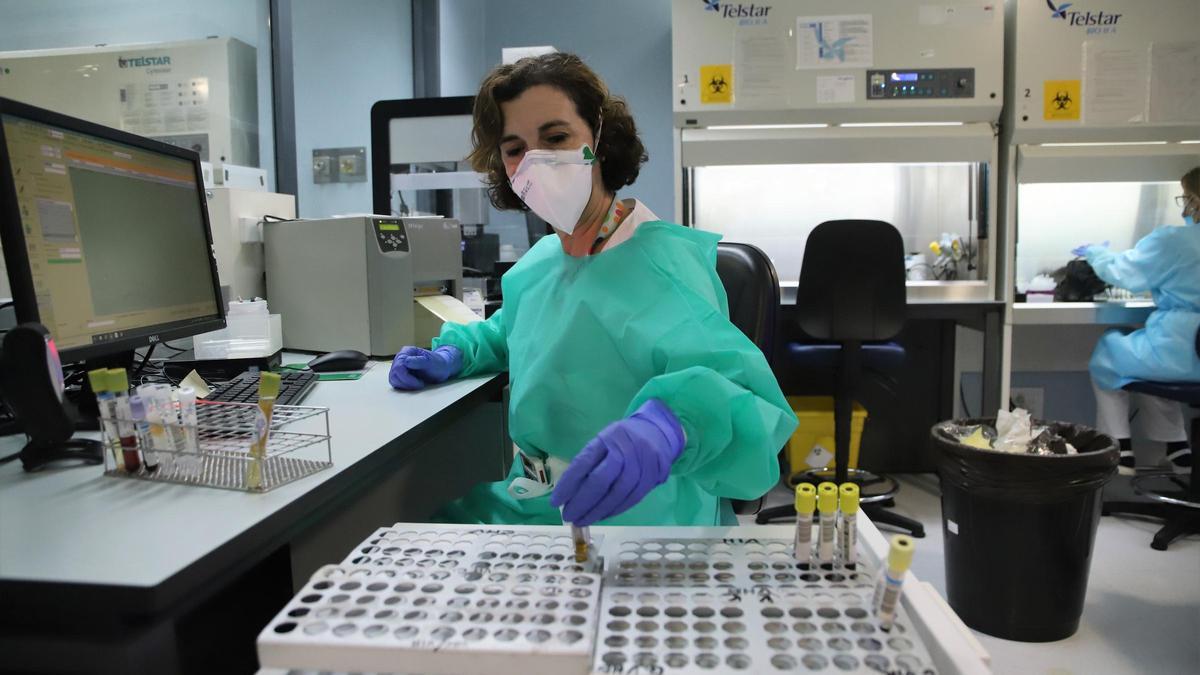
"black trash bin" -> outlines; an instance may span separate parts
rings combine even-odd
[[[968,626],[995,637],[1028,642],[1047,642],[1066,638],[1076,633],[1083,608],[1095,535],[1101,513],[1103,486],[1117,470],[1118,452],[1114,439],[1086,427],[1052,422],[1048,425],[1080,452],[1074,455],[1031,455],[982,450],[961,444],[941,423],[931,429],[941,483],[946,579],[949,603]],[[975,419],[955,422],[960,425],[994,424],[995,420]]]

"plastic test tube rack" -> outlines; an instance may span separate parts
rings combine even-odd
[[[600,576],[573,563],[573,543],[563,528],[544,533],[468,530],[426,531],[385,528],[372,535],[342,565],[323,567],[259,637],[259,654],[262,665],[375,672],[560,674],[586,672],[593,650],[600,594]]]
[[[782,539],[659,539],[622,541],[618,562],[605,573],[598,644],[593,673],[646,672],[687,674],[713,672],[935,672],[930,656],[906,617],[898,615],[890,633],[881,631],[869,605],[874,591],[874,573],[860,564],[853,571],[830,563],[801,570],[792,555],[792,540]]]
[[[871,672],[970,672],[974,669],[939,668],[922,636],[951,639],[950,651],[970,651],[936,602],[922,601],[921,611],[938,616],[915,623],[902,602],[891,631],[883,632],[870,607],[878,565],[875,555],[860,555],[855,570],[830,564],[801,569],[793,558],[788,528],[747,528],[754,532],[772,532],[780,537],[734,539],[613,536],[593,543],[606,557],[575,566],[566,527],[489,528],[400,524],[377,530],[338,565],[323,568],[259,635],[259,657],[264,667],[369,672],[480,673],[554,673]],[[947,649],[937,645],[944,664]]]

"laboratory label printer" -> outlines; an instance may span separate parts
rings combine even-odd
[[[272,310],[282,315],[284,349],[318,352],[354,349],[372,356],[391,356],[407,345],[428,345],[445,320],[468,321],[475,317],[462,304],[462,239],[459,221],[441,217],[356,216],[264,223],[264,251],[267,288]]]

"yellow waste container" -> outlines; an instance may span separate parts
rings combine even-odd
[[[787,448],[790,470],[793,476],[809,469],[834,468],[835,431],[834,412],[834,401],[832,397],[795,396],[786,398],[800,422],[788,442]],[[848,468],[856,468],[863,429],[868,413],[859,403],[855,402],[852,411]]]

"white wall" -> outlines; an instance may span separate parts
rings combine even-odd
[[[370,182],[314,184],[312,174],[312,151],[317,148],[366,146],[368,153],[368,177],[370,162],[370,110],[375,101],[413,96],[412,17],[410,0],[356,0],[341,2],[318,0],[295,0],[293,4],[293,71],[295,91],[298,215],[311,218],[350,213],[371,213],[372,201]]]

